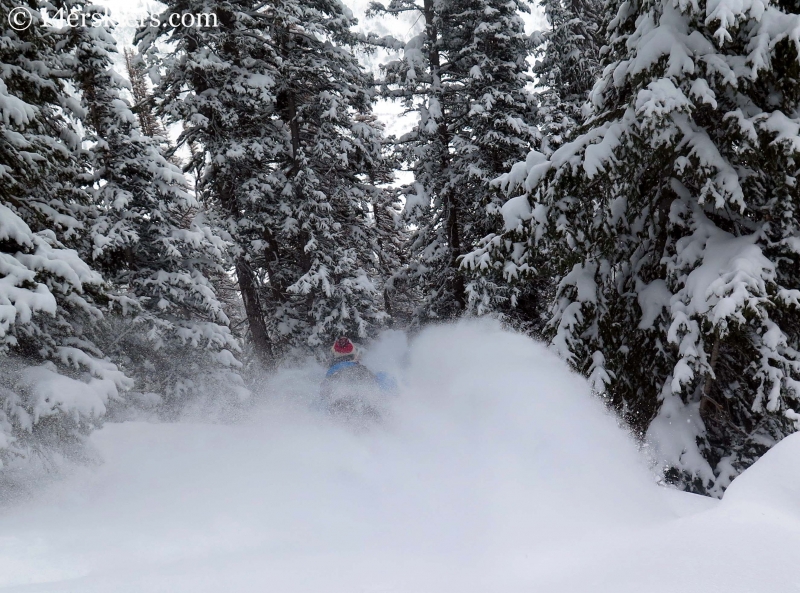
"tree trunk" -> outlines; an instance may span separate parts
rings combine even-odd
[[[459,265],[458,259],[462,254],[462,250],[458,220],[458,207],[454,199],[448,195],[448,215],[447,219],[448,229],[448,236],[450,245],[451,257],[450,265],[453,270],[454,275],[453,290],[453,296],[462,311],[466,309],[466,292],[464,278]]]
[[[261,306],[256,279],[251,268],[244,258],[240,256],[236,262],[236,270],[238,282],[244,306],[253,345],[256,353],[264,365],[269,368],[275,364]]]
[[[300,131],[299,122],[297,116],[297,107],[295,95],[293,91],[287,91],[287,111],[288,123],[290,128],[292,145],[292,158],[294,162],[295,171],[296,173],[298,167],[297,163],[297,159],[300,148]]]
[[[721,406],[710,396],[714,381],[714,374],[719,353],[720,339],[718,334],[718,330],[715,330],[711,355],[709,360],[710,372],[705,375],[702,393],[702,399],[700,405],[700,409],[701,415],[707,414],[711,405],[717,408]]]

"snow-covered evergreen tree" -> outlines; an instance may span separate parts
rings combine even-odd
[[[537,89],[534,96],[536,106],[535,123],[541,134],[538,150],[548,155],[577,133],[584,120],[583,108],[588,99],[589,92],[600,74],[600,51],[602,43],[601,6],[600,0],[545,0],[541,4],[550,26],[549,30],[535,32],[532,37],[533,54],[539,58],[533,68]],[[514,258],[518,243],[499,236],[496,231],[503,226],[503,221],[497,221],[473,251],[464,258],[462,265],[472,271],[474,279],[471,286],[487,285],[492,290],[473,290],[473,300],[477,303],[497,307],[497,295],[508,300],[502,304],[506,319],[514,321],[516,326],[539,335],[547,318],[546,310],[555,292],[550,257],[545,249],[528,252],[519,265],[508,266],[508,261]]]
[[[163,133],[153,116],[136,118],[122,92],[126,82],[112,69],[117,47],[109,26],[73,27],[70,32],[75,41],[73,76],[83,96],[89,160],[93,171],[91,193],[98,213],[92,228],[92,257],[111,286],[112,315],[107,319],[110,331],[106,352],[125,362],[136,382],[137,391],[165,395],[169,406],[176,407],[201,390],[215,373],[224,375],[224,382],[241,386],[241,378],[230,369],[241,366],[233,354],[240,347],[228,328],[228,319],[208,276],[224,274],[226,244],[209,225],[197,200],[188,190],[181,170],[161,154],[160,140],[144,135],[136,123],[144,120],[155,133]]]
[[[168,135],[162,123],[152,110],[154,101],[147,82],[147,74],[144,62],[139,54],[130,48],[125,48],[123,53],[125,62],[125,69],[130,85],[130,90],[133,97],[133,110],[136,114],[139,122],[139,128],[143,135],[153,138],[163,138],[168,141]]]
[[[228,229],[236,244],[236,270],[247,314],[252,341],[264,360],[270,362],[273,345],[315,346],[341,333],[364,337],[383,317],[378,286],[368,270],[374,266],[374,221],[369,214],[376,186],[369,180],[382,165],[382,135],[377,125],[361,116],[371,112],[372,82],[347,46],[356,42],[351,12],[339,2],[287,0],[266,5],[255,2],[172,2],[161,16],[162,26],[141,32],[141,49],[153,59],[162,111],[174,121],[184,120],[186,129],[179,142],[194,142],[204,150],[202,185],[206,194],[228,216]],[[219,27],[189,28],[168,26],[170,14],[177,13],[215,13]],[[157,56],[156,40],[170,41],[173,49],[162,60]]]
[[[542,152],[549,154],[574,135],[584,119],[582,110],[590,91],[600,74],[600,50],[604,42],[602,1],[598,0],[543,0],[542,6],[550,28],[534,34],[534,55],[538,58],[533,68],[537,81],[537,123],[543,135]]]
[[[782,437],[797,428],[800,369],[798,312],[800,249],[798,165],[800,154],[799,13],[796,3],[718,2],[626,1],[614,1],[606,66],[590,97],[593,110],[583,133],[548,156],[534,152],[501,180],[505,189],[523,193],[505,203],[506,233],[501,239],[513,245],[504,263],[510,272],[523,267],[543,249],[553,261],[559,282],[549,329],[554,347],[595,384],[642,436],[652,440],[670,479],[696,491],[720,494],[732,478]]]
[[[33,448],[65,447],[98,422],[108,401],[132,383],[104,355],[93,341],[105,299],[102,278],[87,262],[90,240],[89,228],[94,218],[91,197],[78,182],[86,168],[80,157],[80,137],[73,122],[82,115],[79,103],[68,91],[63,77],[69,70],[67,60],[74,48],[67,33],[46,27],[37,12],[30,13],[34,21],[25,31],[15,31],[4,24],[15,3],[0,2],[0,17],[4,25],[0,46],[0,223],[0,464]]]
[[[409,278],[422,289],[423,299],[415,315],[416,322],[458,316],[471,307],[479,312],[510,311],[519,294],[513,294],[493,281],[488,272],[471,281],[458,262],[491,230],[499,208],[499,197],[489,182],[526,154],[539,140],[537,130],[531,125],[534,114],[532,98],[525,88],[531,82],[526,61],[531,49],[519,12],[530,10],[524,1],[468,0],[425,1],[419,4],[413,0],[394,0],[387,6],[373,4],[371,10],[374,14],[396,14],[416,10],[425,23],[424,31],[404,44],[402,58],[385,65],[385,95],[403,100],[407,109],[420,113],[414,130],[399,140],[400,153],[416,177],[413,183],[404,189],[406,222],[411,226]]]
[[[532,124],[536,114],[534,99],[526,88],[531,81],[527,59],[530,53],[530,43],[520,13],[530,10],[526,2],[502,2],[483,0],[452,0],[443,6],[442,42],[447,51],[450,67],[446,78],[453,83],[453,99],[449,101],[452,133],[448,191],[459,197],[459,210],[473,212],[462,221],[463,253],[469,253],[476,243],[496,228],[503,199],[490,182],[541,143],[540,133]],[[543,303],[534,285],[516,286],[511,289],[503,283],[501,270],[484,270],[468,279],[466,290],[470,308],[478,314],[495,312],[522,328],[530,329],[536,326]]]
[[[393,139],[384,137],[384,160],[369,172],[371,216],[374,222],[374,231],[371,236],[372,244],[371,248],[375,256],[371,275],[376,278],[376,285],[383,298],[383,309],[387,316],[386,324],[392,326],[398,324],[406,327],[410,322],[417,293],[407,281],[406,271],[408,264],[407,244],[409,233],[402,216],[403,203],[401,190],[393,185],[395,169],[399,167],[399,163],[392,157]],[[356,116],[383,130],[384,126],[374,114]]]
[[[157,140],[162,151],[169,161],[182,168],[184,163],[175,153],[174,147],[169,135],[161,119],[154,111],[155,102],[150,85],[145,62],[140,54],[131,48],[125,48],[123,52],[126,73],[130,86],[130,92],[133,98],[131,109],[137,116],[140,131],[144,135]],[[194,162],[197,150],[195,146],[189,144],[190,162]],[[194,193],[198,194],[196,184],[193,189]]]

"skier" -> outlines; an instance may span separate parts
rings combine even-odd
[[[376,376],[358,361],[358,354],[355,345],[346,337],[339,337],[332,346],[331,351],[333,359],[322,385],[322,392],[330,391],[335,384],[340,382],[376,384]]]
[[[378,409],[381,401],[376,401],[376,396],[380,398],[381,392],[392,392],[397,387],[393,379],[384,373],[374,374],[359,362],[357,348],[347,337],[338,337],[331,348],[332,362],[320,387],[320,396],[322,407],[332,414],[352,418],[358,417],[379,420],[381,415]]]

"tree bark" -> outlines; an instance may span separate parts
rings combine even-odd
[[[257,355],[264,365],[269,368],[274,365],[274,361],[271,346],[264,319],[259,296],[257,283],[252,270],[244,258],[240,256],[236,262],[236,270],[238,282],[244,306],[253,345]]]
[[[458,259],[462,254],[462,250],[459,226],[458,225],[458,206],[452,196],[448,194],[448,217],[447,221],[448,227],[448,236],[450,245],[451,255],[450,265],[453,270],[454,275],[453,292],[454,299],[462,311],[466,308],[466,292],[464,278],[459,265]]]
[[[718,408],[721,406],[714,400],[710,396],[714,381],[714,374],[719,353],[720,339],[717,331],[715,330],[712,350],[709,361],[710,371],[704,378],[700,408],[701,415],[708,412],[709,406],[713,405]]]

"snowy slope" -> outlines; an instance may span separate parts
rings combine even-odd
[[[105,463],[78,470],[31,501],[0,509],[0,591],[61,592],[454,592],[537,591],[560,592],[709,592],[800,591],[795,565],[800,535],[800,436],[789,437],[735,481],[722,503],[658,487],[634,444],[590,394],[586,383],[540,345],[485,322],[429,329],[406,350],[403,334],[390,334],[365,360],[401,374],[403,386],[384,425],[359,433],[308,410],[321,368],[287,370],[267,388],[257,412],[238,425],[127,423],[107,426],[91,438]]]

